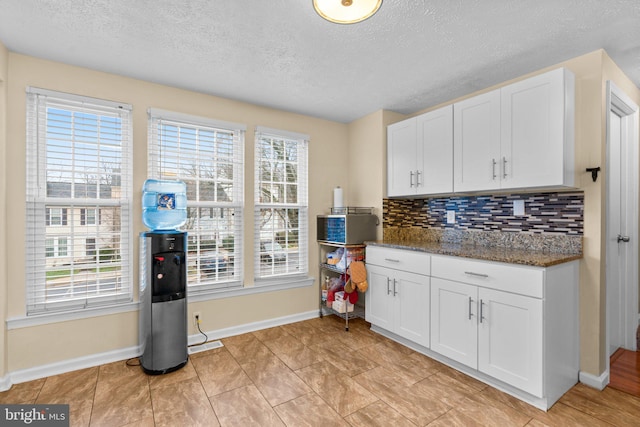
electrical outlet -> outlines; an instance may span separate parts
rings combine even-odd
[[[200,313],[201,312],[194,312],[193,315],[193,322],[195,327],[197,328],[198,326],[198,320],[202,321],[202,317]]]
[[[455,224],[455,211],[451,210],[447,210],[446,212],[447,216],[447,220],[446,218],[447,224]]]
[[[514,200],[513,203],[513,215],[516,216],[524,216],[525,214],[525,205],[524,200]]]

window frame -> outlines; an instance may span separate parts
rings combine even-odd
[[[27,113],[26,246],[26,302],[25,311],[27,317],[59,318],[74,313],[86,313],[129,305],[133,300],[133,276],[131,252],[133,241],[131,218],[132,171],[132,108],[128,104],[32,87],[26,89]],[[97,259],[84,266],[94,273],[84,275],[76,274],[79,264],[74,251],[74,243],[88,234],[78,231],[79,212],[82,207],[97,209],[105,207],[118,212],[118,225],[108,237],[114,242],[118,257],[106,262]],[[83,151],[87,164],[105,162],[106,143],[117,157],[117,162],[108,165],[118,171],[110,178],[118,177],[118,197],[101,198],[104,170],[84,165],[88,175],[94,170],[96,191],[94,197],[87,190],[84,195],[78,188],[77,171],[71,171],[67,178],[49,181],[48,174],[51,170],[47,159],[61,159],[64,153],[50,154],[53,146],[59,147],[68,143],[69,161],[77,162],[81,145],[94,145],[96,149]],[[69,272],[67,297],[55,299],[50,297],[49,288],[56,275],[50,276],[48,272],[62,269]],[[49,122],[57,111],[74,120],[84,117],[97,120],[94,127],[73,122],[67,125],[73,132],[62,137],[55,125]],[[69,195],[50,194],[49,183],[59,183],[71,189]],[[69,257],[69,267],[59,266],[46,260]],[[61,211],[60,224],[53,224],[51,213],[53,209]],[[47,243],[51,238],[54,242],[52,258]],[[87,132],[83,141],[80,135],[80,127]],[[56,227],[55,233],[47,233],[48,227]],[[62,252],[61,239],[67,241]],[[53,142],[55,137],[61,137],[57,142]],[[90,180],[85,185],[88,190]]]
[[[211,294],[244,288],[244,252],[243,245],[245,225],[244,220],[244,148],[246,125],[153,108],[148,111],[148,177],[158,179],[178,179],[187,182],[187,200],[188,222],[181,229],[188,232],[188,245],[187,266],[189,270],[187,288],[190,295],[208,298]],[[201,156],[199,149],[209,142],[215,150],[224,150],[223,134],[228,134],[232,142],[230,155],[214,151],[212,158],[218,160],[208,164],[212,171],[227,167],[232,169],[232,180],[223,180],[216,171],[214,178],[204,179],[201,175],[201,166],[211,158]],[[164,146],[162,125],[176,127],[179,134],[184,131],[186,140],[194,143],[194,149],[189,151],[187,142],[183,151],[180,144],[171,151],[168,146]],[[164,171],[165,151],[170,152],[175,159],[175,170]],[[199,171],[194,175],[189,171],[180,171],[180,165],[187,164],[190,158],[195,162],[194,169]],[[207,193],[216,200],[208,200],[203,191],[207,182],[214,185],[214,193]],[[225,200],[220,194],[224,186],[231,194],[231,200]],[[222,234],[235,237],[231,249],[230,242],[221,238]],[[221,234],[219,228],[221,224],[233,228]],[[208,223],[216,228],[203,228]],[[216,135],[210,141],[207,135]]]
[[[309,171],[308,158],[310,137],[305,134],[258,126],[255,133],[254,160],[254,279],[256,286],[268,285],[281,281],[296,281],[309,276],[309,256],[308,181]],[[261,142],[262,138],[272,140],[282,140],[285,147],[296,145],[296,162],[287,157],[285,148],[281,159],[271,159],[271,180],[261,179],[261,171],[265,160],[261,156]],[[279,216],[286,229],[277,231],[272,227],[271,238],[264,241],[261,225],[263,211],[283,211],[287,212]],[[262,250],[264,243],[279,244],[278,240],[284,239],[288,243],[290,237],[299,244],[296,250],[285,248],[282,254]],[[261,200],[263,185],[269,183],[271,189],[277,188],[277,193],[283,189],[284,202],[275,200],[272,194],[270,201]],[[291,192],[286,186],[296,184],[295,201],[287,200]],[[296,181],[288,180],[287,164],[292,171],[295,163]],[[273,170],[283,170],[283,178],[279,181],[275,180]],[[270,266],[271,274],[262,266],[266,254],[266,261]],[[292,220],[297,220],[297,227],[291,229],[289,225]],[[294,218],[287,213],[291,210],[296,210],[297,214]],[[297,236],[293,235],[293,230],[297,230]]]

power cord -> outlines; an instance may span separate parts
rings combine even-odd
[[[126,361],[126,366],[141,366],[140,357],[135,357],[127,360]],[[137,363],[133,363],[133,361],[137,361]]]
[[[199,315],[197,315],[195,316],[196,320],[196,325],[198,330],[205,338],[203,342],[195,344],[190,345],[187,347],[191,347],[203,345],[207,343],[208,341],[208,337],[201,329],[200,324],[200,320]]]

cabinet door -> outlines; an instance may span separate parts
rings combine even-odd
[[[395,196],[412,195],[416,195],[417,147],[417,136],[416,119],[413,118],[387,126],[387,195],[390,197]]]
[[[394,297],[394,332],[399,335],[423,346],[429,347],[429,302],[430,296],[429,277],[401,271],[394,271],[392,287],[392,294]]]
[[[500,165],[500,90],[495,90],[454,104],[454,192],[471,191],[499,189],[501,176]]]
[[[503,172],[502,188],[511,188],[573,185],[573,107],[573,78],[569,71],[562,68],[501,88],[502,127],[501,148],[501,166],[507,168]],[[569,161],[571,166],[565,169],[565,161]]]
[[[449,358],[471,367],[477,370],[477,286],[435,278],[431,278],[431,349]]]
[[[543,301],[539,299],[483,288],[479,288],[480,306],[478,336],[478,370],[538,397],[543,397],[543,356],[542,327]]]
[[[392,293],[392,280],[389,273],[393,270],[371,265],[367,265],[368,275],[368,282],[369,286],[366,294],[366,302],[365,319],[372,324],[391,331],[393,330],[393,325],[392,320],[394,299]]]
[[[428,194],[449,193],[453,192],[453,106],[450,105],[416,117],[417,121],[417,134],[418,184],[417,193],[422,194]]]

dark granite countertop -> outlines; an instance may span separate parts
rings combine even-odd
[[[541,267],[547,267],[583,258],[582,253],[555,253],[555,252],[515,249],[507,247],[473,245],[458,243],[452,243],[428,241],[410,241],[403,239],[385,239],[381,241],[366,241],[365,245],[417,251],[435,254],[462,257],[483,260]]]

